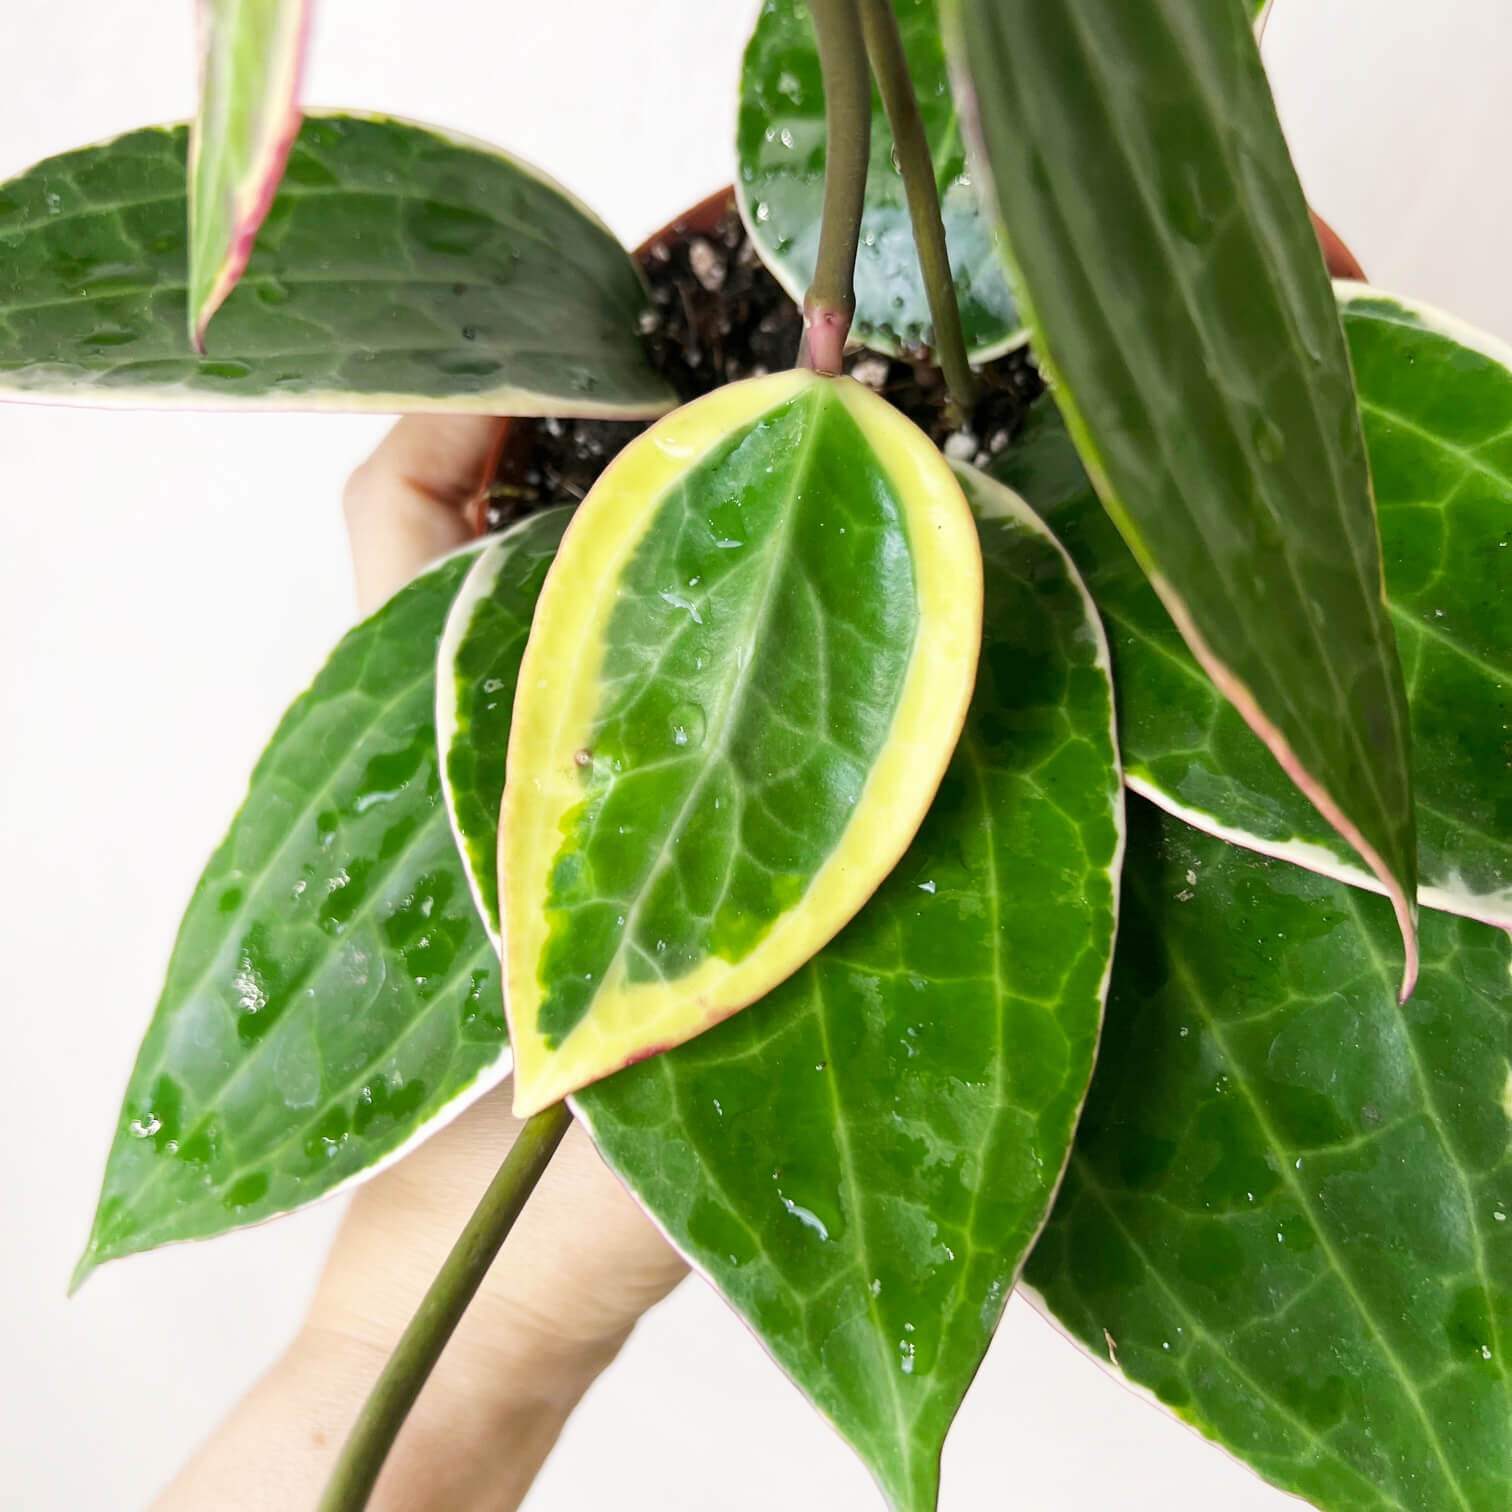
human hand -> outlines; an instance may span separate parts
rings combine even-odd
[[[429,1512],[509,1512],[517,1506],[581,1393],[617,1352],[642,1313],[676,1286],[687,1268],[603,1164],[582,1130],[574,1125],[563,1141],[401,1430],[369,1505],[376,1512],[423,1507]],[[158,1505],[158,1512],[313,1507],[360,1404],[520,1129],[503,1088],[487,1096],[415,1152],[359,1190],[339,1231],[305,1325],[288,1352],[190,1463]],[[482,416],[411,416],[401,420],[350,480],[344,502],[361,610],[368,613],[431,560],[476,536],[503,422]]]

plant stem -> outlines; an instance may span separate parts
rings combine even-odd
[[[952,396],[968,415],[976,397],[976,382],[969,363],[943,225],[934,164],[921,117],[892,0],[859,0],[864,40],[894,138],[898,163],[902,174],[918,256],[934,328],[934,352]]]
[[[349,1434],[322,1497],[318,1512],[363,1512],[396,1435],[572,1120],[564,1102],[543,1110],[528,1119],[382,1371]]]
[[[816,33],[825,93],[826,133],[826,172],[821,225],[815,272],[804,301],[805,361],[820,373],[839,374],[855,306],[854,276],[871,142],[871,94],[866,52],[855,0],[810,0],[809,7]]]

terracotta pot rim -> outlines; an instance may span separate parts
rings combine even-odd
[[[634,256],[643,261],[652,255],[651,250],[657,243],[678,242],[692,235],[709,235],[735,204],[735,191],[733,185],[728,185],[708,195],[652,233],[634,251]]]
[[[634,249],[633,255],[642,266],[654,260],[656,247],[682,243],[693,236],[711,236],[737,202],[733,185],[727,185],[706,196],[653,232]],[[1330,276],[1366,282],[1365,274],[1345,243],[1321,217],[1310,211],[1313,223]],[[485,531],[489,489],[496,476],[514,425],[514,418],[505,418],[500,425],[496,441],[487,459],[475,498],[468,507],[468,517],[478,535]]]

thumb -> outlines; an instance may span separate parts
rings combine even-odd
[[[345,488],[344,505],[360,608],[368,613],[429,562],[478,535],[482,529],[486,487],[494,467],[506,420],[491,416],[428,414],[402,417],[369,458],[356,469]]]

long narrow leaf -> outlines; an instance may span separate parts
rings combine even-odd
[[[1406,949],[1403,993],[1416,975],[1416,861],[1405,688],[1382,586],[1381,558],[1360,421],[1332,294],[1244,13],[1232,0],[946,0],[944,10],[964,119],[986,174],[1055,395],[1102,499],[1198,660],[1328,822],[1347,839],[1392,897]]]

